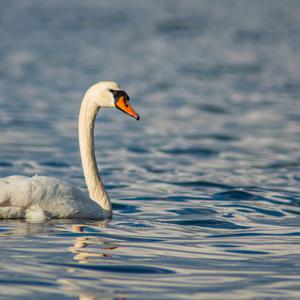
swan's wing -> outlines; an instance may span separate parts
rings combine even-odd
[[[70,202],[70,200],[76,201],[75,197],[81,196],[80,191],[76,191],[76,187],[74,187],[70,184],[64,181],[52,177],[38,176],[29,177],[23,176],[10,176],[5,178],[0,179],[0,207],[18,207],[27,208],[33,205],[39,205],[44,207],[51,204],[54,201],[59,202],[58,205],[62,205],[63,203]]]
[[[30,198],[31,192],[31,185],[29,177],[23,176],[11,176],[0,179],[0,207],[28,207],[32,199]]]
[[[10,212],[12,208],[16,208],[25,209],[25,214],[29,213],[34,215],[42,210],[46,217],[53,218],[103,218],[103,213],[101,207],[95,202],[89,199],[86,194],[76,187],[64,181],[52,177],[38,176],[29,177],[21,176],[12,176],[0,179],[0,208]],[[0,219],[1,217],[1,210],[0,211]]]

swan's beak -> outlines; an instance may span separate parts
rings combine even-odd
[[[140,118],[139,116],[134,110],[129,103],[129,100],[124,97],[125,96],[121,96],[116,100],[115,105],[116,107],[127,114],[131,116],[137,120],[141,119]]]

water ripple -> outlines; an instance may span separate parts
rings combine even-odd
[[[234,201],[235,200],[239,201],[240,200],[246,200],[250,201],[254,200],[257,201],[266,200],[265,198],[254,194],[249,192],[237,190],[231,190],[229,191],[217,193],[213,195],[213,198],[217,200],[223,200],[225,201],[230,200]]]
[[[188,219],[190,220],[177,220],[167,221],[168,223],[181,225],[188,226],[192,226],[205,227],[214,228],[233,229],[245,229],[249,227],[239,225],[231,222],[218,220],[214,219],[215,220],[192,220]]]
[[[124,274],[174,274],[175,272],[166,269],[147,266],[133,265],[92,265],[70,264],[60,264],[56,263],[55,265],[60,266],[69,267],[77,269],[81,269],[85,270],[96,271],[111,272]]]

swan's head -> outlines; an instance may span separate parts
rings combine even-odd
[[[129,97],[125,91],[121,89],[119,85],[115,82],[111,81],[103,81],[96,84],[89,88],[87,92],[92,100],[96,102],[99,107],[115,107],[129,115],[138,120],[140,119],[139,115],[137,114],[129,103]]]

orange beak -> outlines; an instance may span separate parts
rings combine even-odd
[[[115,105],[117,108],[131,116],[137,120],[141,119],[140,118],[139,116],[134,110],[129,103],[129,99],[127,99],[122,95],[116,100]]]

